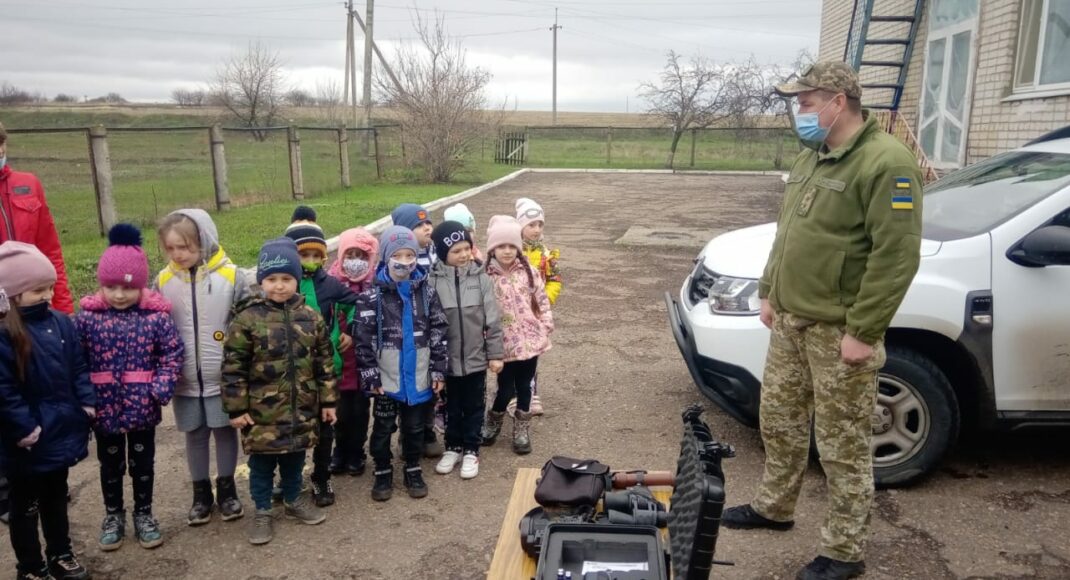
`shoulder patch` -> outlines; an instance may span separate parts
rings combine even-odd
[[[910,177],[894,177],[894,188],[891,194],[891,202],[893,210],[913,210],[914,206],[913,201],[912,183]]]

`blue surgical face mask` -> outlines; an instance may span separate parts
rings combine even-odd
[[[796,114],[795,119],[795,129],[800,139],[808,144],[815,144],[819,147],[827,138],[830,130],[838,118],[834,119],[832,124],[828,127],[821,127],[819,118],[821,113],[831,104],[831,100],[819,112],[803,113]]]
[[[0,156],[0,170],[2,170],[6,165],[7,159],[6,161],[6,156],[2,156],[1,158]]]

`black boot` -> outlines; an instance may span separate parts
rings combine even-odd
[[[323,478],[317,477],[313,477],[311,481],[312,493],[312,497],[314,504],[318,507],[327,507],[335,504],[335,495],[331,481],[329,476]]]
[[[831,559],[823,556],[818,556],[797,574],[797,580],[845,580],[861,576],[865,571],[865,565],[863,561],[849,562]]]
[[[213,507],[213,494],[211,480],[193,481],[193,503],[189,511],[187,519],[188,525],[193,526],[202,525],[208,523],[211,519]]]
[[[216,480],[216,491],[217,495],[216,500],[220,509],[221,516],[223,521],[232,521],[243,517],[244,513],[243,506],[237,494],[234,478],[232,477],[218,477]]]
[[[374,473],[375,479],[371,494],[374,501],[386,501],[392,498],[393,480],[393,470],[392,466],[381,467],[377,467]]]
[[[769,519],[756,512],[749,503],[725,509],[722,515],[722,525],[727,528],[734,529],[769,529],[779,531],[785,531],[791,529],[794,525],[794,520],[784,521],[777,521]]]
[[[404,483],[411,498],[422,498],[428,496],[428,488],[422,476],[422,468],[418,465],[406,466],[404,476]]]

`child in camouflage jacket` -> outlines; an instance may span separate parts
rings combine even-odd
[[[243,447],[248,457],[250,492],[256,506],[256,516],[249,526],[249,542],[262,545],[273,538],[272,487],[276,465],[281,479],[286,516],[310,525],[323,522],[326,514],[300,493],[306,450],[317,445],[319,420],[332,425],[335,419],[336,388],[333,367],[333,354],[326,324],[319,312],[306,305],[297,290],[301,267],[296,244],[287,237],[266,242],[260,251],[257,276],[264,295],[238,304],[224,343],[223,386],[223,403],[234,427],[241,429]]]

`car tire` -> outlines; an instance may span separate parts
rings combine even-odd
[[[960,416],[957,398],[946,376],[934,362],[916,351],[904,347],[888,346],[886,364],[879,372],[878,396],[873,418],[873,460],[875,485],[879,489],[905,487],[924,479],[941,461],[957,440],[960,424]],[[811,447],[815,458],[819,458],[812,432]]]
[[[879,373],[878,402],[874,416],[874,475],[877,488],[891,488],[907,486],[919,481],[935,469],[957,440],[960,424],[960,414],[956,395],[946,376],[932,360],[911,349],[893,346],[887,348],[887,362]],[[889,431],[881,431],[889,426],[900,433],[896,436],[888,436]],[[908,442],[915,443],[911,449],[894,449],[903,446]]]

